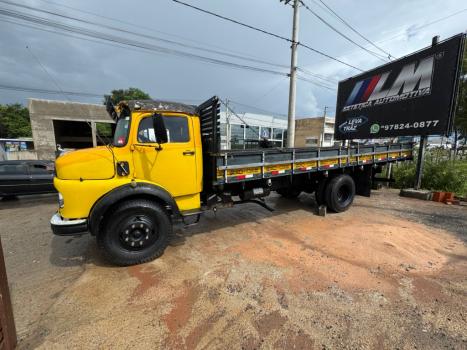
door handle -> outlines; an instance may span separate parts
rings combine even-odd
[[[183,155],[188,156],[190,156],[195,155],[195,151],[185,151],[184,150]]]

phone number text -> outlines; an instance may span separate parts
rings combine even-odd
[[[382,124],[381,129],[387,131],[392,130],[413,129],[424,128],[435,127],[439,124],[439,120],[427,120],[429,121],[424,121],[409,123],[399,123],[395,124],[383,125]]]

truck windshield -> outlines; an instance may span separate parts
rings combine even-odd
[[[113,141],[113,145],[117,147],[121,147],[126,145],[128,138],[130,123],[130,117],[125,117],[120,119],[119,119],[116,127]]]

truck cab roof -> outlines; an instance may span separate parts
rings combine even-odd
[[[118,104],[121,109],[123,106],[128,107],[132,111],[149,111],[156,112],[154,111],[165,112],[171,112],[184,113],[188,114],[193,115],[197,114],[197,106],[184,104],[176,102],[171,101],[155,100],[131,100],[127,101],[123,101]]]

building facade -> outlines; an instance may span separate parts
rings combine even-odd
[[[335,119],[330,117],[317,117],[313,118],[296,119],[295,123],[295,147],[328,147],[334,145],[334,135]]]
[[[285,147],[287,136],[287,120],[275,116],[249,113],[236,113],[227,109],[220,112],[220,118],[221,122],[220,126],[221,136],[221,149],[250,149],[257,148],[261,139],[267,139],[272,147]]]
[[[32,133],[34,142],[34,146],[38,159],[51,160],[55,159],[58,144],[63,149],[75,149],[91,147],[102,144],[95,133],[99,125],[107,126],[114,123],[107,113],[104,105],[78,103],[74,102],[34,99],[30,99],[28,107],[29,109]]]

